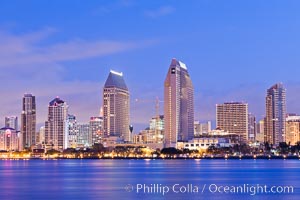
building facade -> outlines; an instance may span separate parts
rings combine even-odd
[[[66,148],[77,148],[78,136],[78,129],[77,125],[76,116],[74,115],[68,114],[66,122],[66,128],[65,139],[66,137],[65,144]]]
[[[36,101],[35,97],[31,94],[26,94],[23,96],[22,103],[21,123],[21,127],[22,143],[22,148],[29,148],[34,145],[36,144]]]
[[[176,147],[178,141],[187,141],[192,139],[194,135],[194,90],[192,82],[186,66],[185,64],[175,59],[172,59],[164,84],[164,105],[165,127],[165,147]]]
[[[195,136],[206,134],[208,134],[211,130],[211,121],[209,121],[205,123],[200,123],[199,121],[195,121],[194,124],[194,132]]]
[[[16,131],[20,130],[18,128],[18,117],[16,116],[8,116],[10,117],[5,117],[5,127],[9,127],[15,129]]]
[[[263,143],[264,141],[264,122],[265,120],[263,119],[259,121],[256,125],[256,131],[255,140],[258,142]]]
[[[160,116],[152,117],[152,119],[150,121],[150,126],[144,130],[141,130],[139,134],[133,136],[133,143],[140,144],[159,144],[156,146],[161,147],[163,147],[164,139],[164,116],[162,115],[158,115]]]
[[[123,74],[115,71],[110,71],[109,75],[105,83],[103,91],[103,121],[104,135],[109,137],[110,136],[116,136],[121,138],[125,141],[130,141],[131,138],[129,128],[129,116],[130,98],[129,91],[123,77]]]
[[[292,145],[296,145],[298,141],[299,143],[300,141],[300,116],[288,116],[286,119],[286,131],[285,136],[286,134],[285,141],[286,143]]]
[[[39,143],[42,145],[46,144],[45,143],[45,126],[41,126],[43,127],[40,127],[39,132]]]
[[[249,113],[248,116],[248,140],[251,142],[255,142],[256,134],[256,120],[255,116],[251,113]]]
[[[91,132],[89,130],[89,124],[87,123],[88,124],[83,123],[79,123],[78,125],[77,123],[78,135],[78,142],[77,146],[80,147],[90,147],[92,146],[91,141],[92,143],[92,136],[90,134]]]
[[[277,83],[267,90],[266,101],[266,109],[265,128],[265,132],[264,141],[269,143],[272,144],[277,145],[281,142],[285,142],[285,129],[286,119],[285,121],[286,115],[286,91],[282,83]]]
[[[229,147],[234,145],[234,141],[233,143],[229,138],[217,137],[215,138],[195,138],[186,142],[182,142],[179,147],[179,149],[186,149],[193,150],[197,150],[199,151],[208,149],[210,146],[217,147]]]
[[[45,143],[47,147],[53,149],[57,150],[62,151],[66,148],[67,148],[65,140],[67,139],[65,136],[66,124],[68,113],[68,107],[67,103],[62,100],[58,97],[57,97],[50,102],[48,108],[48,119],[45,123]]]
[[[0,150],[7,151],[17,151],[21,150],[19,144],[19,136],[16,130],[12,128],[8,127],[5,127],[0,129]]]
[[[89,123],[89,128],[90,134],[92,138],[91,143],[92,145],[96,143],[101,143],[101,139],[103,136],[103,117],[91,117]]]
[[[240,142],[247,142],[248,140],[248,105],[247,103],[235,102],[229,102],[231,103],[217,104],[216,107],[216,127],[228,132],[238,134],[240,138]]]

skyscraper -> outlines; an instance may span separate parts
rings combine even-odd
[[[45,144],[45,128],[43,125],[41,128],[40,126],[39,133],[39,143],[42,144],[43,148]]]
[[[36,143],[36,103],[35,98],[36,97],[31,94],[24,94],[23,98],[22,105],[21,122],[22,148],[29,148]]]
[[[252,142],[255,142],[256,134],[256,120],[255,116],[251,113],[249,113],[248,116],[248,140]]]
[[[83,147],[90,147],[92,146],[91,141],[91,135],[90,137],[89,133],[90,135],[89,126],[88,122],[87,124],[79,124],[78,122],[77,126],[78,132],[78,140],[77,142],[78,146]]]
[[[263,119],[259,121],[256,125],[256,131],[255,140],[261,143],[265,142],[264,141],[264,124],[265,120]]]
[[[131,135],[130,137],[129,124],[129,103],[130,103],[129,99],[130,97],[128,89],[123,77],[123,74],[115,71],[110,71],[109,75],[105,83],[103,91],[103,110],[104,132],[105,136],[117,136],[122,138],[126,141],[130,141]]]
[[[194,134],[194,90],[192,82],[185,64],[175,59],[172,59],[164,84],[164,106],[165,128],[165,147],[177,147],[177,141],[187,141],[192,139]]]
[[[66,124],[68,113],[68,105],[62,100],[58,97],[57,97],[50,102],[48,108],[48,119],[45,123],[45,142],[47,147],[48,145],[48,148],[52,148],[56,150],[63,151],[66,147],[67,149],[65,140],[67,139],[65,136],[66,128]]]
[[[68,114],[66,122],[65,144],[65,147],[68,148],[77,148],[78,140],[78,129],[77,124],[76,117],[77,116]]]
[[[248,105],[247,103],[237,102],[228,102],[230,103],[218,104],[216,106],[216,127],[228,132],[238,134],[239,136],[239,140],[245,143],[248,139]]]
[[[11,116],[9,117],[5,117],[5,127],[9,127],[15,129],[17,132],[18,128],[18,117],[16,116]]]
[[[96,143],[101,143],[101,138],[103,135],[103,117],[90,117],[89,126],[90,135],[92,140],[91,141],[91,145],[95,144]]]
[[[269,142],[271,144],[277,145],[281,142],[285,141],[285,132],[286,104],[286,91],[282,83],[277,83],[267,90],[266,101],[266,108],[265,129],[265,136],[264,138],[265,142]]]

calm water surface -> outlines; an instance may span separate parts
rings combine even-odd
[[[107,199],[190,199],[287,199],[300,199],[300,160],[148,160],[38,160],[16,161],[6,160],[0,160],[0,199],[9,200],[46,199],[62,199],[67,200],[86,199],[90,200]],[[237,186],[246,185],[289,186],[294,186],[294,193],[290,194],[262,194],[250,195],[250,193],[244,194],[210,192],[209,187],[214,190],[213,184],[220,186]],[[169,188],[169,192],[164,195],[162,193],[163,186],[165,189]],[[182,187],[183,192],[175,193]],[[150,188],[156,184],[157,190]],[[190,186],[195,192],[188,191]],[[174,184],[177,191],[173,191]],[[143,187],[138,190],[137,187]],[[198,191],[194,190],[198,187]]]

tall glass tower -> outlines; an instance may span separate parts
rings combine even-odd
[[[22,105],[21,122],[21,126],[22,144],[22,148],[30,148],[31,146],[36,144],[36,103],[35,98],[36,97],[31,94],[24,94],[22,101]]]
[[[103,121],[104,135],[109,136],[116,136],[120,137],[126,141],[131,141],[131,138],[129,128],[129,106],[130,100],[129,102],[130,97],[128,89],[123,77],[123,73],[116,72],[111,70],[103,88]]]
[[[282,83],[277,83],[267,90],[266,101],[266,108],[265,129],[264,141],[269,143],[272,144],[277,145],[281,142],[285,142],[285,130],[286,108],[286,91]]]
[[[176,147],[178,141],[187,141],[192,139],[194,135],[194,90],[191,79],[188,72],[185,64],[175,59],[172,59],[164,84],[164,103],[165,125],[165,147]]]

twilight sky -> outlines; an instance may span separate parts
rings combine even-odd
[[[109,1],[100,0],[88,1],[63,1],[59,0],[43,1],[24,1],[2,0],[0,4],[0,82],[1,86],[0,111],[0,125],[4,126],[4,116],[15,115],[20,116],[22,95],[27,92],[34,94],[37,99],[37,120],[40,126],[46,120],[48,102],[58,95],[69,104],[71,113],[76,115],[79,122],[88,122],[90,116],[97,116],[102,102],[102,88],[110,69],[123,72],[127,84],[131,94],[131,119],[136,131],[146,127],[150,118],[155,114],[155,98],[163,99],[163,84],[171,59],[174,57],[184,62],[187,66],[195,88],[195,120],[215,120],[215,104],[230,101],[243,101],[249,103],[249,111],[255,114],[259,120],[263,117],[265,110],[264,106],[266,89],[277,82],[283,82],[287,90],[287,112],[300,113],[300,12],[300,1],[294,0],[281,1],[273,0],[226,0],[152,1],[123,0]],[[163,102],[160,109],[163,113]],[[135,102],[138,97],[141,101]]]

